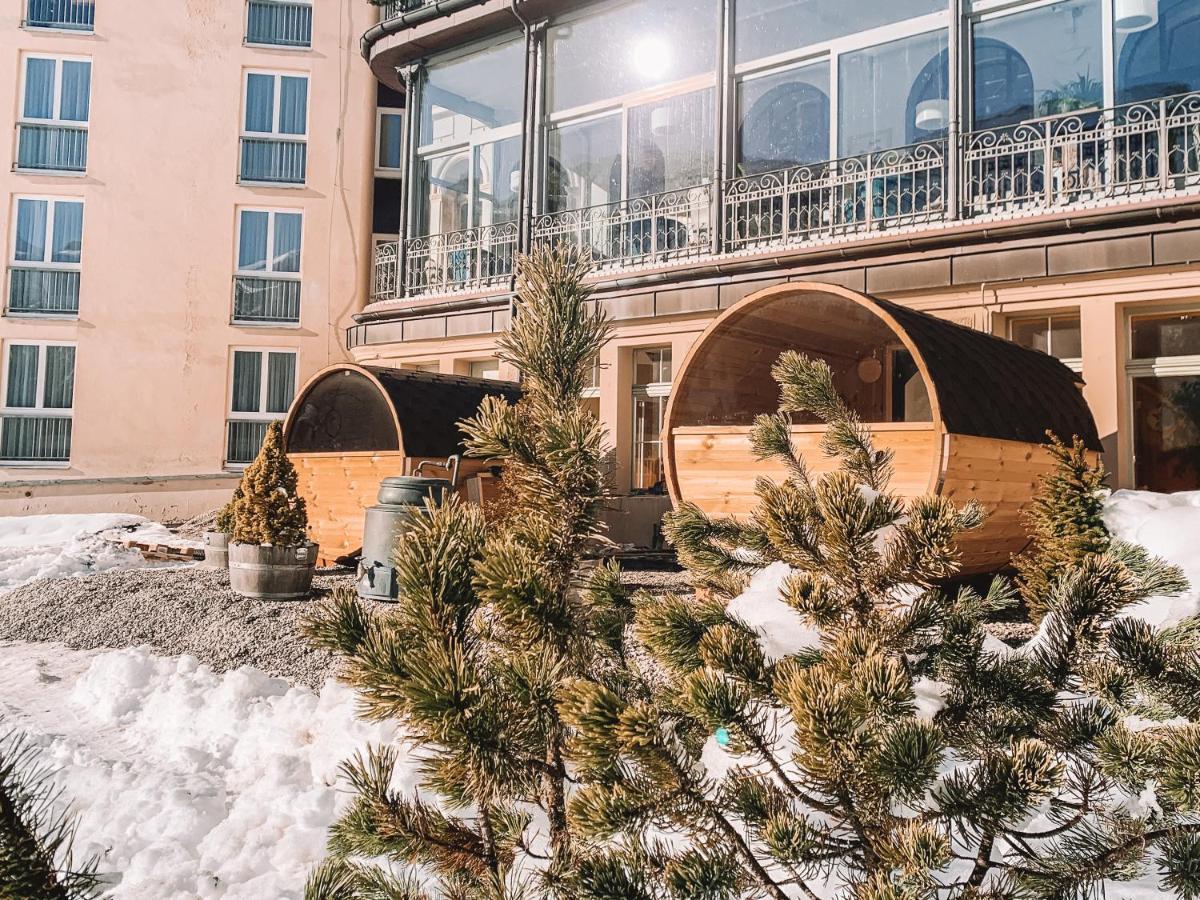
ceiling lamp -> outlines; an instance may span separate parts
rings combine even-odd
[[[946,128],[949,120],[949,100],[939,98],[920,102],[916,107],[915,124],[918,129],[929,132],[938,131]]]
[[[1115,26],[1118,31],[1125,32],[1135,32],[1150,29],[1156,25],[1159,17],[1158,8],[1158,0],[1116,0],[1115,11]]]

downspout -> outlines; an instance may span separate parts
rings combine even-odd
[[[530,241],[530,221],[526,207],[532,163],[531,159],[533,107],[533,31],[531,23],[520,14],[518,7],[519,0],[510,0],[511,13],[523,29],[526,49],[523,90],[521,173],[518,195],[518,253],[528,253]]]
[[[448,16],[456,12],[487,2],[487,0],[432,0],[411,11],[380,22],[365,32],[360,41],[360,53],[369,63],[372,46],[382,38],[416,26],[442,16]]]

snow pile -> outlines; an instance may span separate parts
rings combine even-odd
[[[785,562],[776,562],[756,573],[743,593],[729,603],[727,610],[730,615],[748,626],[758,634],[760,645],[767,660],[773,662],[808,648],[819,647],[820,633],[806,624],[800,614],[781,599],[782,586],[791,571]]]
[[[1169,626],[1200,613],[1200,492],[1162,494],[1140,491],[1119,490],[1110,495],[1105,504],[1104,518],[1106,526],[1114,538],[1141,545],[1152,554],[1181,567],[1191,584],[1191,590],[1176,597],[1151,599],[1130,612],[1154,626]]]
[[[369,745],[395,740],[393,726],[357,720],[354,691],[330,680],[319,695],[248,668],[218,676],[191,657],[159,658],[142,648],[94,654],[47,646],[16,646],[0,649],[0,718],[30,735],[81,817],[77,851],[101,856],[101,869],[121,876],[104,896],[124,900],[183,900],[187,898],[300,898],[308,870],[323,857],[327,830],[348,797],[338,779],[338,764]],[[412,766],[397,773],[397,788],[411,793],[417,777]]]
[[[140,567],[148,564],[140,553],[119,547],[112,539],[129,537],[150,543],[168,542],[179,545],[200,545],[176,538],[162,525],[140,516],[115,514],[90,514],[86,515],[44,515],[0,518],[0,591],[8,590],[36,579],[91,574],[111,569]]]

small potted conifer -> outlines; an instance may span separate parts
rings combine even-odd
[[[236,593],[249,598],[283,600],[305,598],[310,591],[318,546],[307,539],[307,516],[305,502],[297,493],[297,473],[284,451],[280,423],[271,423],[256,460],[246,469],[232,504],[233,529],[229,546],[229,565],[231,586]]]
[[[203,535],[205,554],[203,565],[210,568],[228,569],[228,546],[234,525],[233,511],[235,503],[241,496],[240,483],[235,491],[232,499],[221,508],[216,517],[213,530],[205,531]]]

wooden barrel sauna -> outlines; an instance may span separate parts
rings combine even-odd
[[[285,448],[299,474],[299,493],[307,501],[310,539],[320,545],[321,565],[356,556],[361,552],[365,509],[375,504],[382,479],[411,473],[424,461],[440,462],[464,452],[458,422],[475,414],[484,396],[498,395],[514,401],[521,395],[518,384],[389,368],[338,364],[320,371],[301,388],[285,422]],[[463,459],[458,483],[465,498],[468,480],[491,467],[484,461]]]
[[[1029,541],[1020,516],[1052,462],[1045,449],[1047,429],[1067,440],[1079,435],[1094,453],[1102,450],[1096,427],[1082,394],[1082,379],[1055,358],[966,327],[834,285],[794,283],[768,288],[739,302],[719,316],[695,343],[677,375],[667,411],[665,458],[668,488],[674,502],[691,501],[712,515],[744,516],[753,509],[755,476],[786,477],[782,465],[755,460],[747,435],[755,415],[777,411],[779,391],[769,372],[782,351],[796,350],[829,363],[840,393],[871,428],[877,445],[896,453],[891,489],[907,499],[936,492],[960,504],[977,499],[990,513],[984,526],[960,539],[965,573],[981,573],[1003,568]],[[794,441],[814,474],[834,466],[818,449],[824,426],[796,418]]]

